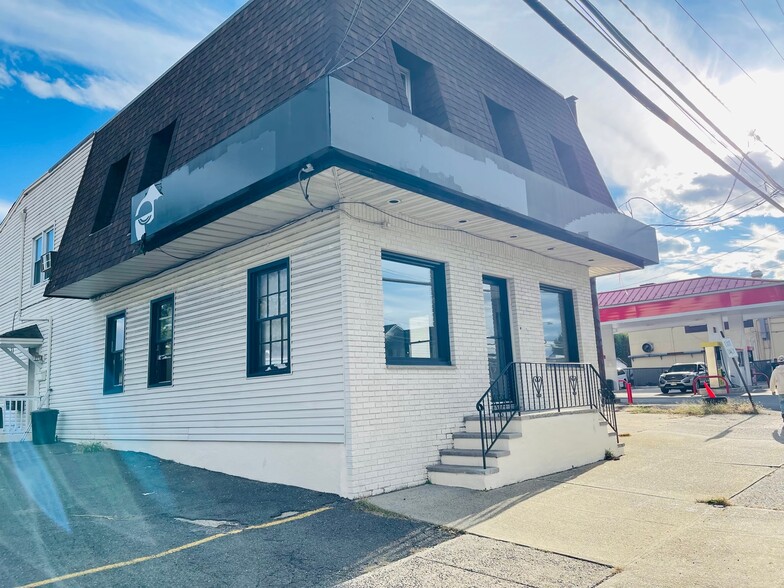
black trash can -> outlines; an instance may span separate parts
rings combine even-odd
[[[41,445],[52,444],[56,442],[56,427],[59,411],[54,409],[39,409],[31,412],[33,445]]]

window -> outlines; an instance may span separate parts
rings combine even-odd
[[[173,122],[165,128],[158,132],[152,135],[139,185],[139,192],[160,181],[163,177],[173,137],[176,122]]]
[[[583,194],[589,194],[574,148],[570,145],[552,136],[552,139],[558,159],[565,177],[568,187]]]
[[[249,271],[248,281],[248,351],[247,368],[248,376],[260,376],[291,373],[290,356],[290,336],[289,263],[287,259]]]
[[[45,254],[54,250],[54,229],[52,228],[37,236],[33,239],[33,275],[32,280],[33,286],[48,280],[50,276],[51,270],[43,271],[42,262],[42,258]]]
[[[490,99],[486,98],[488,109],[499,143],[503,156],[512,161],[529,169],[532,169],[532,164],[520,131],[515,114],[510,110],[496,103]]]
[[[123,392],[124,377],[125,323],[126,325],[125,311],[107,317],[106,328],[105,354],[104,377],[104,394],[111,394]]]
[[[433,65],[410,52],[393,42],[395,53],[399,68],[399,73],[410,112],[420,118],[449,131],[449,124],[445,106],[440,91],[438,80]]]
[[[386,358],[387,364],[450,364],[450,356],[445,271],[444,264],[385,252],[382,255],[382,274],[384,305],[384,323]]]
[[[95,232],[107,226],[111,223],[117,203],[123,184],[128,166],[130,154],[124,157],[110,166],[93,225],[92,232]]]
[[[707,325],[687,325],[683,327],[686,334],[697,333],[707,332],[708,330]]]
[[[171,385],[172,381],[173,337],[174,305],[174,295],[169,295],[151,302],[148,374],[148,387]]]
[[[565,362],[579,362],[579,356],[577,345],[577,336],[572,291],[546,286],[540,286],[546,362],[556,363]]]

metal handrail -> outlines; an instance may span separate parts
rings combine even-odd
[[[593,365],[576,363],[546,363],[512,362],[505,368],[479,400],[476,405],[479,417],[483,465],[485,469],[487,455],[515,416],[525,412],[561,411],[565,409],[586,407],[595,408],[615,433],[618,441],[618,434],[614,393],[607,388],[599,373]]]

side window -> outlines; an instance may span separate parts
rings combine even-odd
[[[444,264],[387,252],[382,252],[382,279],[384,303],[384,324],[386,363],[407,365],[450,364],[450,352],[445,272]]]
[[[33,272],[32,283],[35,285],[46,281],[50,278],[51,269],[45,267],[42,261],[46,253],[54,251],[54,229],[52,228],[37,236],[33,240]]]
[[[148,367],[148,387],[171,385],[172,381],[173,347],[174,299],[174,294],[152,301],[151,303],[150,322],[149,356]]]
[[[548,286],[540,286],[545,353],[546,361],[552,363],[579,362],[579,357],[573,298],[572,291]]]
[[[291,373],[290,352],[290,298],[289,263],[287,259],[250,270],[248,276],[248,305],[247,328],[248,332],[247,367],[247,376],[261,376]]]
[[[125,311],[107,317],[106,329],[104,373],[104,383],[103,390],[104,394],[111,394],[123,392],[124,378],[125,327],[126,323]]]

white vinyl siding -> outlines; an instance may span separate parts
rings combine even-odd
[[[88,313],[79,313],[60,319],[57,328],[68,335],[55,339],[55,371],[52,376],[58,387],[52,397],[52,407],[62,410],[58,433],[65,439],[147,440],[273,441],[343,443],[344,415],[342,321],[339,287],[340,257],[337,214],[324,219],[308,221],[266,238],[255,239],[92,302]],[[246,378],[247,270],[286,257],[290,258],[291,284],[291,351],[292,373],[258,378]],[[173,385],[165,388],[147,388],[149,300],[174,291],[177,301],[174,337]],[[125,385],[123,395],[102,396],[105,315],[126,309]]]

